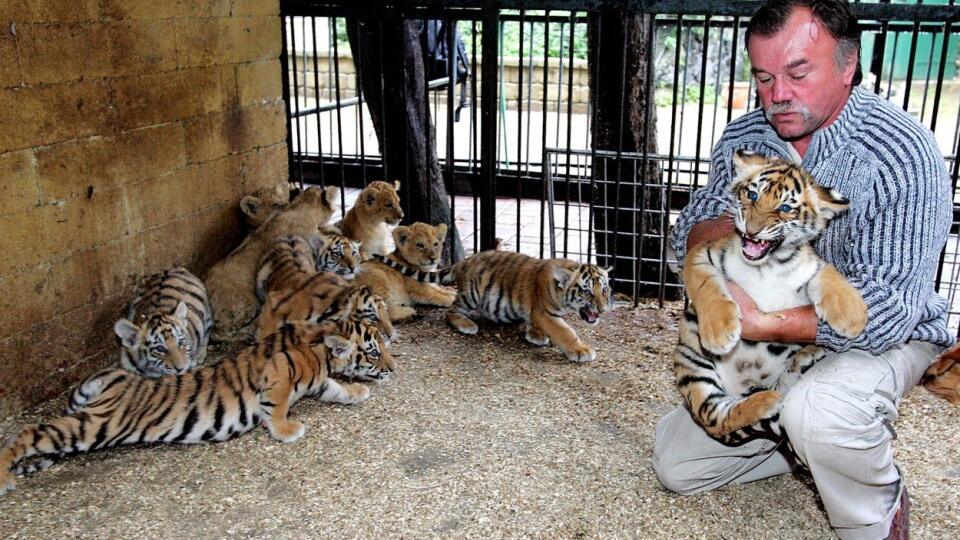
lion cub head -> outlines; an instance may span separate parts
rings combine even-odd
[[[398,194],[400,187],[400,182],[396,181],[392,184],[381,181],[373,181],[361,193],[357,203],[363,210],[363,215],[371,221],[383,222],[393,226],[397,225],[404,216]]]
[[[393,231],[393,236],[396,246],[395,252],[406,262],[423,270],[433,270],[441,260],[443,245],[447,230],[447,224],[441,224],[434,226],[424,223],[418,222],[408,226],[398,226]]]
[[[289,203],[291,198],[291,184],[284,182],[273,187],[260,189],[241,198],[239,204],[246,223],[250,230],[254,230],[279,211],[286,207]]]
[[[741,236],[743,258],[750,264],[761,264],[770,254],[777,254],[780,260],[801,245],[809,243],[824,230],[830,220],[844,212],[848,207],[849,201],[837,191],[820,186],[810,174],[798,164],[776,158],[770,158],[744,151],[736,151],[732,157],[736,176],[731,188],[738,201],[735,225]]]

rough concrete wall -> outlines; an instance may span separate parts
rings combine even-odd
[[[137,277],[182,264],[200,275],[241,240],[243,230],[236,204],[240,195],[287,179],[286,136],[279,63],[281,43],[278,0],[73,0],[3,0],[0,9],[0,418],[57,393],[118,357],[111,326],[129,301]]]

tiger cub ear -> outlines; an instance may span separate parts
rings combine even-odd
[[[445,239],[447,233],[448,227],[444,222],[434,227],[439,237],[439,240],[442,241]]]
[[[358,241],[350,240],[349,242],[353,249],[358,251],[360,250],[362,246],[362,242]]]
[[[185,324],[187,323],[188,307],[184,301],[179,301],[174,312],[174,317],[181,322]]]
[[[816,191],[819,200],[818,209],[821,216],[826,219],[829,220],[846,211],[849,207],[850,200],[836,190],[818,185]]]
[[[338,335],[329,335],[324,338],[324,343],[328,348],[334,357],[340,359],[347,359],[354,351],[354,346],[352,342]]]
[[[559,289],[566,289],[570,283],[573,276],[573,272],[562,267],[558,266],[554,266],[552,270],[553,270],[553,276]]]
[[[139,328],[127,319],[123,318],[117,320],[114,326],[115,333],[120,339],[123,346],[130,349],[138,347],[139,341]]]
[[[394,189],[394,191],[399,191],[400,189],[401,184],[399,180],[395,180],[393,185]]]
[[[409,237],[409,228],[406,226],[398,226],[393,229],[392,233],[395,243],[399,246],[404,245]]]
[[[324,253],[333,241],[331,237],[326,234],[321,233],[312,235],[306,240],[316,254]]]
[[[733,164],[736,177],[750,176],[758,170],[770,164],[771,159],[751,151],[741,150],[736,150],[733,155]]]

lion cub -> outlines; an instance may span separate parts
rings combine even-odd
[[[434,284],[420,282],[414,277],[407,276],[385,263],[378,260],[370,260],[362,263],[359,275],[355,279],[355,285],[366,285],[375,293],[383,297],[389,306],[388,311],[392,321],[402,320],[413,316],[417,311],[411,306],[419,304],[447,307],[451,306],[456,298],[456,293]],[[408,226],[398,226],[392,233],[397,248],[386,258],[408,268],[424,271],[434,270],[441,259],[443,244],[448,227],[444,224],[435,226],[418,222]]]
[[[395,181],[392,185],[382,181],[374,181],[363,190],[354,205],[340,222],[336,225],[346,237],[361,242],[361,258],[366,261],[375,255],[386,255],[389,235],[387,225],[396,226],[404,216],[397,192],[400,188],[400,181]]]

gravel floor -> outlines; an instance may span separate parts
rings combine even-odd
[[[307,436],[291,445],[274,442],[263,428],[224,444],[117,449],[68,458],[50,469],[19,481],[17,490],[0,499],[0,537],[296,537],[453,537],[830,538],[832,534],[809,477],[789,475],[688,498],[667,493],[656,480],[649,465],[654,425],[680,399],[671,383],[670,352],[676,338],[677,305],[666,308],[617,308],[594,327],[575,324],[582,336],[598,350],[598,360],[586,365],[569,364],[555,348],[537,349],[527,344],[518,328],[482,326],[479,336],[459,336],[444,325],[441,311],[429,311],[418,321],[401,326],[401,337],[394,347],[401,368],[390,381],[373,390],[373,399],[356,406],[334,406],[304,399],[293,409],[293,416],[307,424]],[[960,412],[920,388],[911,393],[901,408],[896,451],[913,499],[912,530],[915,538],[954,537],[960,509]],[[47,417],[62,408],[64,398],[0,423],[4,439],[24,423]]]

